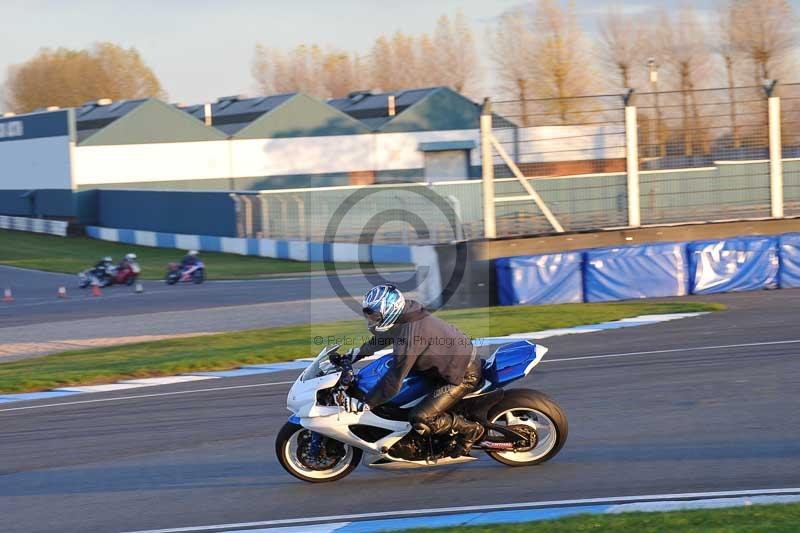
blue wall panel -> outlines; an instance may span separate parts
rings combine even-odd
[[[783,234],[779,238],[780,271],[779,276],[779,284],[780,288],[800,288],[800,233]]]
[[[688,281],[685,245],[680,243],[661,243],[638,246],[586,250],[584,268],[584,278],[585,298],[587,302],[595,302],[656,297],[677,296],[688,294]]]
[[[227,192],[152,191],[144,190],[99,190],[98,195],[98,226],[131,229],[169,233],[236,237],[236,215],[234,203]]]
[[[690,242],[687,247],[690,261],[690,272],[692,292],[696,294],[703,294],[776,288],[779,266],[777,247],[778,241],[777,237],[741,237],[728,239]]]
[[[495,267],[498,291],[498,300],[501,305],[569,303],[578,303],[583,301],[583,295],[581,271],[583,258],[581,252],[513,257],[498,259],[495,263]]]

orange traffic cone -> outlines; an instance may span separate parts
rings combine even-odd
[[[13,302],[12,290],[10,288],[6,288],[4,291],[3,302]]]
[[[99,285],[95,284],[93,284],[92,287],[92,296],[93,296],[97,297],[102,295]]]
[[[67,296],[66,288],[64,286],[60,286],[58,289],[58,297],[61,298],[66,298]]]

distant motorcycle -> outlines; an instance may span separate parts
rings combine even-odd
[[[105,269],[92,268],[79,273],[79,288],[85,288],[91,285],[97,285],[101,287],[107,287],[113,285],[124,285],[131,286],[136,282],[141,271],[139,264],[133,260],[117,267],[109,267]]]
[[[178,263],[171,263],[170,262],[165,280],[168,285],[173,285],[179,282],[192,282],[196,284],[200,284],[204,282],[205,278],[205,269],[202,261],[199,261],[195,264],[184,268]]]

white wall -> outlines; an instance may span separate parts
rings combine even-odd
[[[374,166],[374,135],[330,136],[270,139],[244,139],[231,141],[233,177],[247,177],[277,175],[314,174],[371,170]]]
[[[74,177],[76,185],[95,184],[99,185],[132,182],[142,182],[226,178],[230,177],[229,141],[204,141],[194,142],[129,145],[94,146],[77,146],[74,151]]]
[[[471,130],[455,130],[424,132],[392,133],[376,134],[375,170],[390,170],[424,168],[424,154],[419,149],[419,144],[425,142],[467,141],[471,140],[475,142],[476,148],[471,151],[471,164],[475,166],[480,165],[480,134],[478,129]]]
[[[625,134],[624,125],[608,125],[546,126],[522,128],[518,130],[520,162],[542,162],[588,160],[625,158]],[[511,130],[503,130],[505,135],[504,140],[511,140],[512,135]],[[504,148],[513,156],[513,144],[505,144]]]
[[[365,171],[420,169],[424,167],[424,155],[419,149],[419,143],[426,142],[471,140],[479,144],[479,130],[456,130],[452,131],[375,134],[274,139],[245,139],[228,141],[102,146],[80,146],[75,149],[74,162],[74,176],[77,185],[229,178]],[[472,165],[480,165],[480,155],[477,149],[472,151]]]
[[[0,144],[0,190],[21,189],[72,189],[70,173],[70,145],[69,136],[57,136],[18,140],[3,140]]]

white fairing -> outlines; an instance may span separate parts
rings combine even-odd
[[[526,368],[525,373],[526,377],[538,363],[543,359],[544,355],[549,351],[547,347],[537,344],[536,343],[535,348],[536,357]]]
[[[320,377],[302,381],[302,377],[298,378],[289,392],[287,406],[300,420],[300,425],[317,433],[327,436],[344,443],[357,447],[370,453],[384,455],[381,451],[389,448],[404,436],[411,430],[411,425],[407,422],[384,419],[374,414],[367,408],[360,411],[355,409],[356,401],[345,395],[345,406],[322,406],[317,404],[317,392],[335,386],[341,375],[337,372]],[[353,425],[366,425],[385,429],[392,432],[374,443],[365,441],[354,434],[348,428]]]

